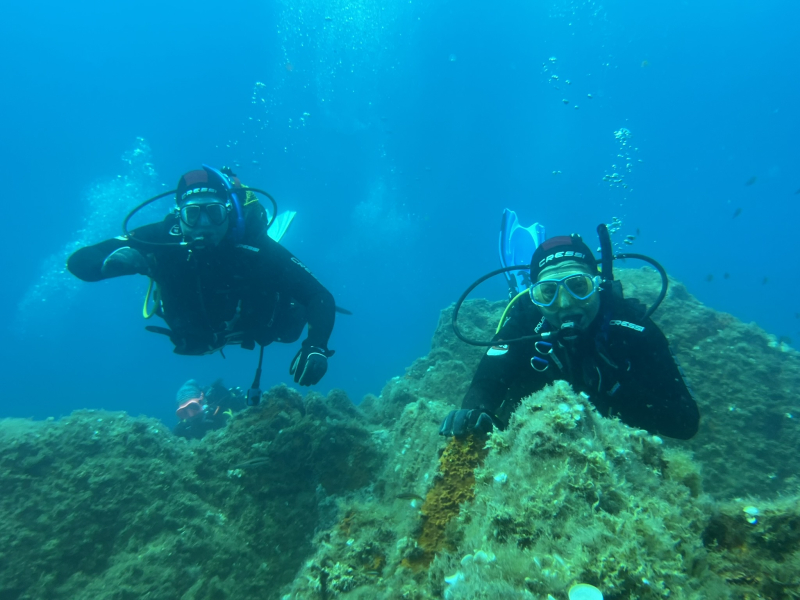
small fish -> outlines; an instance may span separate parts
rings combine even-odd
[[[796,313],[795,312],[795,317],[796,319],[800,319],[800,312]]]
[[[640,235],[640,230],[638,227],[636,230],[636,234],[637,236]]]
[[[783,335],[782,335],[778,338],[778,342],[781,344],[791,345],[792,344],[792,340],[789,336]]]
[[[726,272],[723,274],[723,278],[727,280],[728,279],[730,278],[730,274]]]
[[[800,189],[799,189],[794,193],[796,194],[800,194]]]
[[[756,176],[752,176],[751,178],[746,181],[744,185],[747,186],[751,186],[757,181],[757,177]]]
[[[742,214],[742,208],[737,208],[734,213],[732,218],[735,218]]]
[[[267,457],[256,457],[235,465],[234,465],[231,470],[252,468],[264,466],[272,464],[273,460]]]
[[[396,499],[407,500],[413,500],[424,501],[424,498],[414,493],[402,493],[396,495]]]
[[[709,282],[713,281],[713,274],[708,274],[706,277],[706,281]]]
[[[767,284],[769,280],[768,281],[768,277],[764,277],[762,281],[762,285],[763,285]]]

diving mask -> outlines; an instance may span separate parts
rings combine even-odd
[[[533,303],[541,307],[549,307],[556,301],[560,287],[564,288],[573,298],[580,301],[586,300],[598,291],[601,280],[600,276],[595,277],[582,273],[568,275],[559,279],[545,279],[537,282],[528,289]]]
[[[200,222],[203,213],[205,213],[209,223],[213,226],[218,226],[225,222],[228,215],[228,204],[220,202],[210,202],[212,203],[188,204],[180,207],[179,212],[181,221],[188,227],[196,227]]]
[[[192,399],[180,405],[176,411],[176,416],[182,420],[188,420],[203,412],[205,406],[201,405],[202,395],[201,397]]]

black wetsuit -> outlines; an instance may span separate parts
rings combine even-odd
[[[602,311],[589,328],[572,341],[562,340],[554,342],[550,356],[537,351],[532,340],[501,346],[502,340],[540,333],[548,329],[542,315],[529,298],[524,297],[512,307],[511,316],[496,337],[498,344],[484,355],[462,404],[463,409],[478,409],[491,415],[501,427],[505,427],[511,414],[521,399],[557,380],[567,380],[577,392],[585,392],[602,416],[617,416],[628,425],[673,438],[689,439],[698,431],[699,411],[689,386],[663,334],[650,319],[642,319],[644,312],[641,303],[633,299],[610,298],[611,310],[607,336],[599,335],[602,327]],[[549,362],[536,361],[538,366],[548,365],[542,372],[533,369],[531,360],[536,356]]]
[[[213,249],[192,250],[187,246],[177,245],[182,239],[177,216],[169,215],[161,222],[144,226],[133,231],[129,239],[117,238],[79,249],[68,259],[68,269],[80,279],[91,282],[104,279],[101,270],[105,259],[117,249],[128,246],[137,250],[147,258],[151,276],[157,284],[160,301],[157,314],[165,320],[170,329],[154,327],[148,329],[169,335],[174,344],[176,353],[195,355],[213,352],[228,344],[238,344],[247,349],[257,344],[266,345],[274,341],[289,343],[298,339],[306,322],[309,326],[306,344],[326,350],[335,319],[335,305],[333,296],[298,259],[266,234],[262,214],[248,220],[243,239],[236,244],[228,237]],[[137,240],[177,244],[172,246],[155,246],[142,243]]]

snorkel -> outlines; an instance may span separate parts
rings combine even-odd
[[[609,234],[607,226],[602,223],[596,227],[600,243],[601,259],[601,282],[599,288],[601,307],[600,311],[602,316],[600,331],[598,334],[598,343],[607,339],[611,318],[611,297],[613,293],[614,276],[612,263],[614,258]]]
[[[235,190],[234,184],[229,176],[216,169],[207,165],[203,164],[202,167],[209,175],[219,180],[225,188],[229,209],[229,216],[231,223],[227,235],[236,243],[240,242],[244,235],[245,224],[244,215],[244,207],[243,202],[239,200],[239,195]]]
[[[668,278],[663,266],[655,260],[645,255],[628,253],[613,254],[609,233],[605,224],[600,224],[597,229],[600,240],[601,264],[601,280],[599,292],[601,296],[601,310],[603,322],[601,326],[601,335],[605,335],[603,329],[607,332],[610,324],[611,299],[615,284],[613,273],[613,259],[637,259],[648,263],[656,269],[661,277],[661,291],[655,302],[647,309],[642,318],[649,318],[665,298],[668,286]],[[462,341],[470,345],[482,347],[490,347],[499,343],[506,344],[517,343],[530,340],[539,341],[558,338],[565,330],[546,331],[539,333],[506,340],[477,340],[466,337],[459,328],[457,318],[463,303],[474,289],[487,280],[497,275],[523,269],[530,269],[530,265],[510,265],[493,271],[479,278],[464,291],[457,301],[453,311],[452,324],[455,335]],[[524,289],[514,297],[506,307],[495,333],[496,336],[502,327],[513,304],[528,293]]]

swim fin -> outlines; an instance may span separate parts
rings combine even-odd
[[[499,241],[499,252],[501,265],[505,267],[517,265],[528,265],[535,250],[541,242],[545,241],[545,227],[538,222],[528,227],[521,226],[515,212],[504,208],[501,223]],[[505,274],[512,297],[531,285],[529,270],[507,271]]]
[[[288,229],[297,213],[294,211],[286,211],[277,216],[267,232],[270,238],[279,243]],[[271,217],[268,212],[268,218],[272,218]]]

